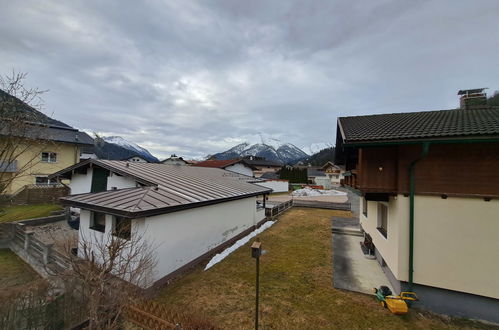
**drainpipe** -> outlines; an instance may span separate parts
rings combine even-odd
[[[429,141],[422,144],[423,150],[419,157],[412,161],[409,166],[408,170],[409,174],[409,199],[410,197],[409,216],[410,227],[409,230],[409,280],[408,278],[409,286],[409,290],[412,291],[413,289],[414,258],[414,205],[415,183],[415,166],[417,163],[428,155],[430,145]]]

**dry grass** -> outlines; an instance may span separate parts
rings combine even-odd
[[[49,216],[52,211],[60,210],[61,206],[57,204],[34,204],[32,205],[22,205],[4,206],[0,206],[0,222],[9,222],[27,219],[30,219]]]
[[[269,252],[261,258],[261,321],[260,325],[262,329],[375,329],[386,328],[391,329],[480,328],[485,326],[478,323],[462,320],[443,318],[414,310],[402,317],[390,314],[388,310],[381,308],[372,296],[339,290],[332,288],[332,269],[331,216],[348,216],[348,212],[326,210],[294,208],[278,218],[279,222],[259,236],[262,242],[262,247]],[[157,300],[172,309],[179,309],[207,316],[223,329],[251,329],[254,325],[254,297],[255,261],[250,256],[249,243],[206,272],[200,267],[162,290]]]
[[[14,253],[8,249],[0,249],[0,290],[26,284],[40,278],[37,273]]]

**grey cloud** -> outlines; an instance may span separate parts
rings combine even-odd
[[[29,1],[4,3],[0,15],[0,74],[6,74],[14,69],[30,73],[28,84],[51,90],[44,97],[48,112],[67,123],[86,130],[122,136],[148,148],[160,158],[174,152],[189,157],[198,157],[217,152],[262,132],[275,136],[304,148],[313,143],[334,141],[336,118],[340,116],[455,107],[457,103],[456,91],[461,88],[485,86],[498,89],[499,67],[495,64],[499,48],[498,2],[482,0],[478,3],[447,1],[406,1],[394,0],[354,2],[348,1],[158,1],[143,2],[97,1]]]

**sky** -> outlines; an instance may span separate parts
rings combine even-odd
[[[499,1],[411,0],[334,1],[251,0],[199,1],[61,1],[0,1],[0,76],[8,75],[14,71],[28,73],[25,85],[45,90],[43,112],[76,128],[106,136],[119,135],[144,147],[160,159],[173,153],[189,158],[199,158],[225,150],[239,143],[260,141],[260,134],[294,144],[309,153],[320,145],[334,145],[337,118],[343,116],[456,108],[458,104],[457,90],[461,89],[487,87],[489,95],[499,88]]]

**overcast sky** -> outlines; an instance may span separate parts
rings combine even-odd
[[[50,90],[44,96],[45,112],[77,128],[106,135],[119,135],[146,148],[160,159],[174,153],[190,158],[222,151],[245,140],[256,141],[259,132],[292,143],[308,152],[313,143],[334,143],[337,116],[439,109],[458,107],[458,89],[489,87],[489,93],[499,88],[499,0],[442,1],[388,1],[270,1],[266,0],[186,1],[18,1],[0,0],[0,74],[5,75],[13,70],[30,73],[26,85]]]

